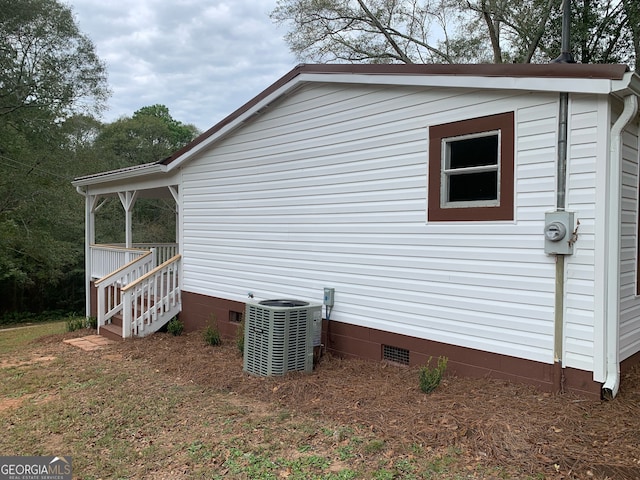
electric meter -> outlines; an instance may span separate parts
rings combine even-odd
[[[555,254],[568,255],[573,254],[573,243],[569,241],[574,228],[574,213],[565,211],[555,211],[545,213],[544,239],[545,241],[545,254]]]

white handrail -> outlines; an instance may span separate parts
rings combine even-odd
[[[98,307],[97,316],[97,327],[99,332],[101,326],[105,325],[106,321],[118,313],[123,312],[123,307],[122,288],[128,284],[136,280],[152,270],[155,264],[155,251],[146,252],[139,258],[130,262],[104,277],[96,282],[97,290]]]
[[[148,253],[149,249],[144,250],[135,248],[126,248],[114,245],[90,245],[91,263],[91,274],[92,278],[101,278],[108,275],[122,266]]]
[[[134,243],[131,248],[127,248],[122,244],[102,244],[90,245],[91,263],[91,272],[92,278],[100,278],[105,276],[129,262],[138,258],[154,248],[156,252],[156,260],[155,267],[178,254],[178,243]]]
[[[121,272],[125,271],[129,272],[133,268],[135,271],[135,265],[137,264],[150,255],[153,255],[153,251],[148,251],[142,255],[118,268],[107,275],[95,281],[93,285],[97,286],[121,274]]]
[[[121,289],[123,300],[123,339],[132,336],[143,336],[157,330],[181,310],[181,303],[180,285],[178,280],[180,255],[178,254]]]

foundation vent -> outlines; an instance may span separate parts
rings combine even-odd
[[[383,345],[383,360],[403,365],[409,365],[410,355],[410,350],[388,345]]]

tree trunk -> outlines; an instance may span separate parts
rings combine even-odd
[[[636,0],[623,0],[624,9],[627,19],[627,23],[632,35],[632,40],[635,56],[635,72],[640,74],[640,3]]]
[[[487,5],[487,0],[481,0],[481,9],[483,17],[487,25],[493,52],[493,57],[494,63],[498,64],[503,63],[499,34],[499,22],[493,20],[490,9]]]

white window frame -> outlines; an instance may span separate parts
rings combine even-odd
[[[484,132],[444,138],[442,140],[441,150],[442,154],[441,163],[441,189],[440,208],[488,207],[500,206],[501,180],[501,167],[502,163],[501,158],[501,129]],[[490,165],[456,168],[450,168],[451,153],[450,144],[459,141],[490,136],[498,136],[497,151],[497,161],[495,165]],[[497,198],[490,200],[449,201],[449,178],[454,175],[461,175],[486,172],[491,172],[495,170],[497,177]]]

